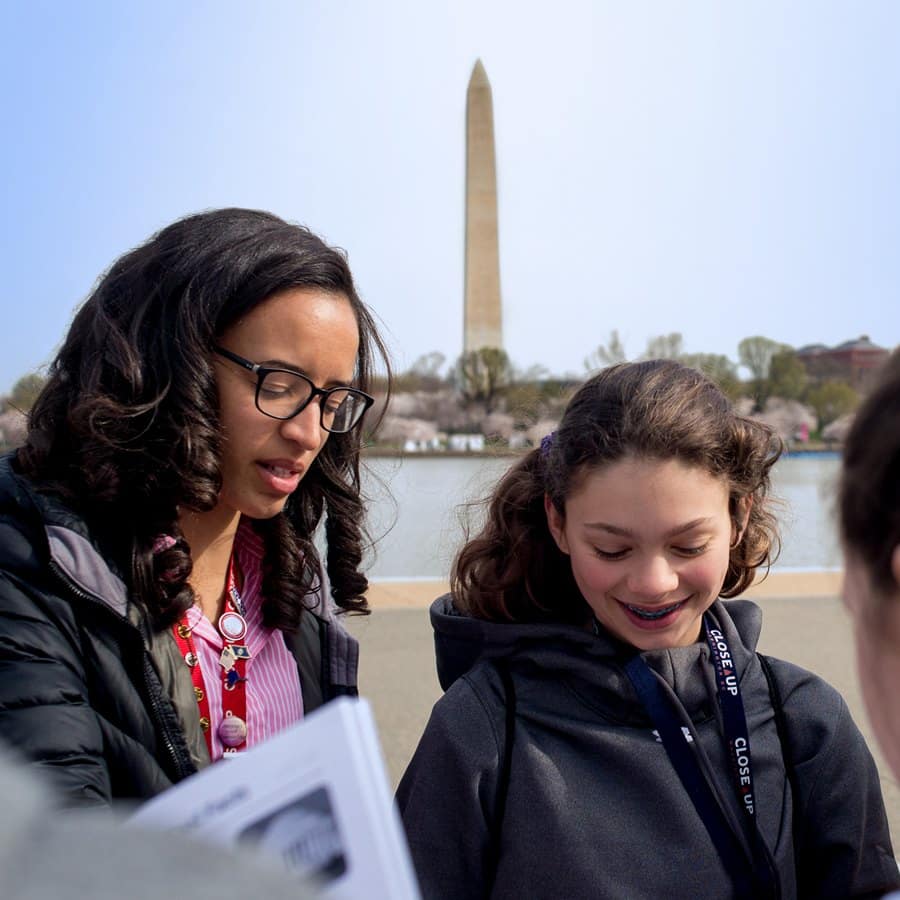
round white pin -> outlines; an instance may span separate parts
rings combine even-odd
[[[220,617],[218,624],[218,628],[223,637],[230,642],[236,642],[242,640],[246,634],[247,630],[247,625],[245,620],[240,614],[230,611],[226,611]]]

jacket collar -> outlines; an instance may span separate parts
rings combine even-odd
[[[40,491],[32,481],[17,471],[14,452],[0,458],[0,512],[12,517],[27,530],[33,543],[28,549],[41,555],[41,547],[48,563],[80,594],[84,594],[108,607],[119,616],[125,617],[128,605],[128,592],[125,582],[110,560],[110,555],[102,550],[84,519],[75,512],[59,497]],[[22,565],[35,564],[24,557],[19,561]]]
[[[105,604],[122,617],[126,616],[128,604],[128,591],[121,578],[115,574],[88,539],[75,531],[60,525],[45,525],[51,559],[56,568],[82,592]]]
[[[597,704],[623,721],[645,718],[624,670],[625,663],[636,651],[603,631],[596,635],[572,625],[547,623],[539,624],[519,624],[491,622],[466,616],[457,610],[449,594],[433,602],[430,619],[434,628],[439,681],[445,690],[481,660],[507,659],[516,665],[527,666],[547,677],[564,678],[589,706]],[[642,652],[643,659],[663,678],[690,714],[704,718],[712,713],[711,699],[715,697],[714,673],[709,663],[709,647],[702,636],[699,641],[689,646]],[[708,612],[724,635],[739,672],[746,674],[755,650],[761,627],[761,612],[754,603],[744,600],[717,601]]]

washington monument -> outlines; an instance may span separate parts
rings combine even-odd
[[[465,297],[464,328],[464,352],[469,353],[485,347],[503,348],[499,268],[497,198],[492,98],[491,88],[482,64],[479,59],[472,70],[467,93]]]

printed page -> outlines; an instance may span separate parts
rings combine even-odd
[[[365,700],[343,698],[333,701],[278,736],[246,752],[225,759],[177,785],[142,806],[129,820],[144,827],[187,830],[206,840],[224,845],[242,844],[274,857],[289,869],[319,880],[325,897],[346,900],[380,897],[417,900],[419,895],[402,828],[389,788],[371,709]]]

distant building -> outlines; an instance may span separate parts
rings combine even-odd
[[[448,449],[457,452],[480,452],[484,450],[485,446],[485,439],[483,434],[473,434],[453,434],[448,437]]]
[[[377,436],[380,443],[396,444],[408,451],[435,449],[440,448],[440,440],[436,423],[415,418],[396,416],[383,417]]]
[[[796,351],[797,358],[803,363],[809,377],[816,381],[823,381],[834,378],[846,381],[856,388],[865,387],[870,381],[874,374],[888,358],[890,351],[871,342],[866,334],[855,340],[847,341],[835,347],[828,347],[823,344],[812,344],[802,347]]]
[[[440,437],[436,435],[428,439],[417,439],[409,438],[404,441],[402,450],[406,453],[417,453],[441,451],[442,445]]]

